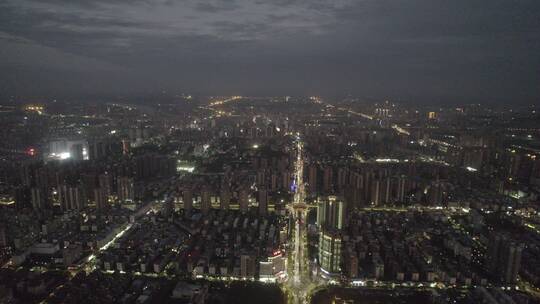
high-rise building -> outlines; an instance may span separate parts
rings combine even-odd
[[[537,159],[536,155],[532,155],[529,157],[534,157],[535,161],[534,159],[531,169],[531,172],[529,180],[529,183],[535,185],[540,186],[540,159]]]
[[[118,192],[118,199],[122,202],[129,202],[133,201],[134,197],[134,183],[133,178],[129,177],[119,177],[118,180],[117,185],[118,189],[117,194]]]
[[[113,153],[120,153],[122,149],[121,142],[114,139],[93,139],[88,141],[88,148],[86,154],[85,159],[96,160],[107,157]]]
[[[86,198],[91,201],[95,201],[94,193],[94,189],[96,188],[97,179],[97,175],[92,172],[85,172],[87,173],[82,173],[80,176],[80,183]]]
[[[391,195],[391,185],[392,187],[391,178],[389,177],[387,177],[383,179],[381,183],[382,187],[381,188],[381,199],[383,203],[390,203]]]
[[[229,188],[226,186],[222,186],[220,193],[220,208],[223,210],[229,210],[230,202],[230,196],[231,196]]]
[[[108,202],[105,191],[101,188],[95,188],[93,192],[94,200],[96,207],[97,210],[101,210],[107,207],[108,206]]]
[[[31,189],[31,200],[32,208],[37,211],[39,211],[45,208],[46,201],[46,197],[44,197],[43,192],[40,188],[34,187],[32,188]]]
[[[324,229],[324,227],[319,236],[319,265],[323,273],[327,275],[338,275],[341,271],[341,252],[342,244],[341,235],[339,231],[331,229]]]
[[[324,169],[323,182],[323,189],[326,193],[330,193],[333,192],[333,170],[331,166],[327,165]]]
[[[59,200],[63,211],[72,210],[83,210],[84,206],[83,192],[81,186],[76,186],[60,185],[58,192]]]
[[[355,251],[351,250],[351,251],[347,252],[344,262],[346,270],[346,273],[349,278],[354,278],[358,277],[358,269],[359,267],[358,262],[358,258]]]
[[[335,196],[329,196],[323,199],[319,198],[317,204],[317,225],[320,227],[327,227],[333,229],[342,229],[344,225],[345,209],[345,204],[343,200],[339,199]]]
[[[30,186],[32,182],[32,173],[33,169],[32,168],[32,164],[28,162],[23,162],[25,163],[22,163],[19,169],[19,177],[22,182],[23,186]]]
[[[406,177],[404,176],[401,176],[397,177],[397,191],[395,199],[397,202],[402,203],[405,201],[406,185]]]
[[[278,175],[276,173],[272,173],[272,174],[270,178],[270,190],[273,191],[277,191],[278,189]]]
[[[108,200],[110,197],[113,193],[113,179],[111,174],[105,173],[100,175],[99,174],[98,180],[99,188],[103,189]]]
[[[259,215],[266,215],[268,212],[268,195],[267,190],[263,189],[260,189],[259,192],[259,199],[258,203],[259,209]]]
[[[20,210],[27,207],[31,207],[31,197],[30,188],[29,188],[25,186],[18,186],[13,188],[13,195],[15,202],[16,208]]]
[[[317,224],[321,231],[319,235],[319,265],[324,274],[331,275],[340,273],[341,267],[341,230],[344,226],[345,208],[345,204],[343,200],[339,199],[335,196],[330,196],[323,199],[319,199],[317,203]]]
[[[211,196],[208,187],[203,187],[201,195],[201,211],[203,214],[207,214],[210,211],[211,207]]]
[[[337,184],[338,188],[340,191],[344,189],[344,188],[347,184],[348,178],[348,171],[346,168],[342,168],[342,167],[338,169],[337,178]]]
[[[313,164],[314,165],[309,166],[308,179],[308,183],[310,192],[314,194],[315,192],[316,194],[318,190],[317,185],[318,178],[317,177],[317,170],[318,172],[317,166]]]
[[[244,254],[240,256],[240,276],[244,278],[252,278],[255,274],[255,258],[250,255]]]
[[[169,218],[174,210],[174,199],[171,197],[167,198],[166,198],[162,208],[161,211],[162,216],[165,218]]]
[[[256,182],[259,188],[260,187],[265,187],[266,185],[266,174],[265,170],[258,170],[256,177]]]
[[[285,170],[285,171],[281,173],[281,189],[285,191],[289,191],[291,182],[291,178],[290,174],[288,170]]]
[[[85,150],[82,143],[78,143],[73,145],[72,144],[70,151],[71,159],[77,161],[82,161],[85,157],[84,153],[83,153]]]
[[[186,187],[183,191],[183,198],[182,196],[183,202],[184,213],[187,217],[188,216],[190,215],[193,208],[193,198],[192,191],[191,187]]]
[[[247,190],[243,189],[242,188],[239,192],[238,202],[239,204],[239,210],[243,213],[244,213],[248,212],[249,204],[248,198],[248,194]]]
[[[381,202],[381,181],[379,180],[373,180],[371,184],[370,193],[369,191],[370,197],[370,201],[371,205],[378,206]]]
[[[8,245],[7,234],[5,226],[1,225],[0,226],[0,247],[7,247]]]
[[[128,155],[130,151],[130,144],[128,139],[123,139],[122,142],[122,154],[124,155]]]
[[[83,195],[83,192],[80,186],[73,186],[75,187],[70,187],[70,194],[71,208],[77,210],[81,210],[85,207],[86,203]]]
[[[499,234],[494,234],[489,238],[488,250],[486,260],[488,271],[493,275],[494,279],[506,284],[515,284],[520,269],[522,253],[524,248],[523,244],[519,244],[511,240],[508,236]]]
[[[46,197],[48,197],[50,187],[49,180],[49,173],[47,169],[47,167],[41,167],[36,169],[34,176],[35,180],[35,186],[41,189]]]
[[[430,185],[428,187],[426,190],[426,199],[428,204],[433,205],[439,205],[443,203],[443,193],[444,195],[443,187],[442,183],[437,181],[438,182],[434,182]]]
[[[260,260],[259,263],[259,278],[262,279],[268,279],[274,277],[273,269],[273,265],[272,262],[265,260]]]

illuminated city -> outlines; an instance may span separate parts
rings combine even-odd
[[[429,1],[303,1],[119,1],[7,0],[0,4],[0,211],[0,304],[32,303],[363,304],[477,304],[540,304],[540,73],[540,5],[533,1],[485,3]]]

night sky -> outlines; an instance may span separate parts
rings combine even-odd
[[[360,97],[436,103],[463,102],[540,103],[540,0],[317,0],[294,1],[280,0],[188,0],[184,1],[156,0],[0,0],[0,96],[34,97],[81,96],[105,94],[142,94],[158,90],[204,94],[278,95],[312,95],[335,96],[350,94]]]

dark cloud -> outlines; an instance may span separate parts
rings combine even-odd
[[[10,73],[2,73],[3,92],[24,92],[27,80],[39,75],[50,75],[47,80],[32,87],[33,91],[62,92],[61,80],[69,74],[70,91],[85,93],[95,90],[105,92],[180,88],[206,93],[273,94],[342,94],[351,93],[361,96],[387,97],[426,101],[496,101],[537,102],[540,95],[540,2],[536,0],[494,0],[490,1],[470,0],[447,1],[443,0],[335,0],[270,0],[257,2],[245,0],[180,1],[160,0],[99,0],[95,1],[25,0],[6,0],[0,4],[0,49],[4,49],[0,62],[0,66],[9,66]]]
[[[228,11],[238,9],[236,8],[240,8],[234,0],[219,0],[215,1],[210,1],[198,2],[195,6],[196,9],[203,12],[213,13],[217,13],[221,11]]]

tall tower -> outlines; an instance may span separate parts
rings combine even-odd
[[[339,274],[341,270],[341,254],[342,244],[341,235],[339,231],[332,229],[323,228],[322,232],[320,233],[319,240],[319,264],[322,271],[327,274],[332,275]]]
[[[345,208],[345,204],[343,200],[339,199],[335,196],[329,196],[325,199],[320,199],[317,203],[317,225],[320,227],[318,256],[319,260],[319,265],[323,273],[330,275],[335,275],[340,273],[341,269],[341,253],[342,245],[341,230],[344,226]]]

